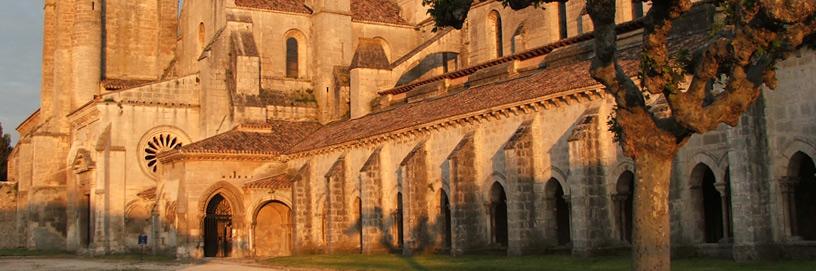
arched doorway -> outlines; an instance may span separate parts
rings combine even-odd
[[[275,201],[271,201],[262,206],[256,214],[254,232],[254,241],[255,255],[261,257],[265,257],[286,256],[291,255],[291,243],[292,237],[291,224],[291,209],[286,205],[280,202]]]
[[[231,252],[232,244],[232,208],[228,201],[220,194],[217,194],[210,199],[207,205],[206,214],[204,221],[204,251],[205,257],[229,257]]]
[[[696,213],[697,212],[699,227],[703,233],[703,241],[706,243],[718,243],[724,236],[724,232],[722,196],[716,187],[716,178],[712,170],[703,163],[696,165],[692,172],[693,201],[697,203]]]
[[[616,220],[619,227],[619,240],[631,243],[632,231],[633,224],[632,223],[633,208],[634,174],[630,171],[627,170],[619,176],[616,185],[616,193],[613,197],[617,210]]]
[[[496,182],[491,186],[490,200],[491,228],[493,243],[503,248],[506,248],[508,244],[508,227],[507,204],[507,200],[505,191],[501,184]]]
[[[443,232],[444,244],[444,250],[449,251],[452,246],[452,237],[451,214],[451,210],[449,200],[447,194],[444,190],[441,190],[440,197],[440,210],[442,226],[441,228]]]
[[[816,167],[814,164],[813,158],[801,152],[797,152],[792,156],[789,164],[788,173],[791,178],[793,189],[789,193],[789,211],[790,215],[791,235],[798,237],[804,240],[816,240],[816,175]]]
[[[570,214],[569,205],[565,198],[564,191],[559,181],[553,178],[548,181],[546,188],[555,220],[555,227],[554,231],[556,235],[558,245],[565,246],[571,242],[570,223]]]

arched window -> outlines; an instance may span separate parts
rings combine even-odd
[[[723,196],[728,192],[727,184],[723,181],[718,181],[713,172],[707,165],[700,163],[693,168],[691,175],[692,195],[692,199],[696,213],[695,218],[698,228],[702,230],[700,240],[705,243],[717,243],[727,236],[727,231],[725,221],[725,209],[727,197]]]
[[[564,39],[568,37],[567,28],[567,17],[566,2],[558,2],[558,15],[559,31],[560,39]]]
[[[810,241],[816,240],[816,167],[813,158],[802,152],[796,152],[790,159],[788,169],[788,175],[781,190],[783,194],[783,205],[788,218],[791,239],[798,239]]]
[[[286,40],[286,77],[291,78],[298,78],[299,72],[299,64],[298,66],[299,58],[299,51],[298,47],[299,45],[297,39],[293,37],[291,37]]]
[[[500,183],[496,182],[491,186],[490,203],[491,230],[492,243],[500,246],[506,248],[508,244],[508,227],[507,204],[507,199],[505,191],[503,187]]]
[[[198,34],[198,45],[199,51],[203,50],[206,36],[205,27],[203,22],[202,21],[199,25]]]
[[[569,202],[568,204],[563,188],[558,180],[552,177],[545,185],[546,197],[549,206],[550,216],[553,222],[550,226],[550,231],[557,239],[557,244],[561,246],[567,246],[571,241],[570,216]]]
[[[491,44],[492,47],[495,51],[495,57],[503,57],[503,49],[502,42],[503,38],[502,27],[502,23],[500,15],[497,11],[493,10],[489,15],[489,27],[488,36],[492,39]]]

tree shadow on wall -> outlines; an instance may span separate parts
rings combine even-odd
[[[372,218],[366,219],[372,224],[366,224],[359,220],[343,231],[347,238],[356,236],[364,231],[366,226],[370,227],[374,227],[379,230],[380,234],[378,242],[381,248],[388,253],[396,255],[409,266],[413,270],[431,270],[418,262],[412,255],[425,255],[437,253],[448,253],[450,248],[443,248],[439,241],[444,242],[444,233],[440,232],[444,229],[443,223],[430,223],[430,219],[424,215],[419,217],[415,227],[405,227],[404,230],[409,230],[403,235],[414,236],[413,240],[406,238],[402,246],[408,246],[408,256],[402,247],[398,245],[398,237],[394,236],[396,231],[393,219],[389,219],[386,224],[384,212],[381,207],[375,207],[372,211],[367,214]],[[362,246],[359,251],[363,252]],[[432,229],[438,229],[436,232]]]

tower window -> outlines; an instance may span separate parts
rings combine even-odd
[[[567,16],[566,3],[564,2],[558,2],[558,17],[559,25],[560,39],[564,39],[568,37],[567,28]]]
[[[298,47],[298,43],[297,39],[291,37],[286,40],[286,77],[291,78],[297,78],[299,73],[298,60],[299,62]]]
[[[203,50],[206,36],[204,23],[202,21],[199,25],[198,34],[198,39],[199,51]]]
[[[495,50],[495,57],[503,57],[503,46],[502,42],[503,38],[502,27],[502,23],[500,14],[495,10],[490,13],[489,18],[489,35],[491,35],[492,41],[491,41],[493,49]]]

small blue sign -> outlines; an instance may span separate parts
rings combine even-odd
[[[138,244],[141,245],[147,245],[148,241],[148,239],[147,235],[143,234],[142,234],[138,236]]]

